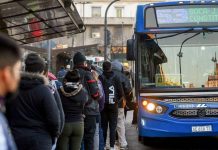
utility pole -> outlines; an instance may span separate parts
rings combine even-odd
[[[108,60],[107,56],[108,52],[107,50],[108,46],[107,39],[107,14],[109,9],[112,4],[120,0],[113,0],[108,6],[106,9],[105,13],[104,28],[104,61]]]

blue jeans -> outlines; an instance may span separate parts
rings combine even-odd
[[[104,142],[103,131],[100,125],[99,130],[99,150],[104,150],[104,144],[105,146]]]

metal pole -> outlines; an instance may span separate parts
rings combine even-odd
[[[123,49],[123,21],[122,24],[122,54],[124,54]],[[124,59],[122,55],[122,61],[124,64]]]
[[[105,13],[104,28],[104,59],[106,62],[107,58],[107,14],[109,9],[112,4],[120,0],[113,0],[108,6],[106,9]]]
[[[48,53],[47,57],[48,63],[47,61],[48,65],[48,70],[51,71],[51,40],[48,40]]]
[[[83,4],[83,20],[84,24],[85,24],[84,20],[85,22],[85,14],[84,16],[85,10],[84,11],[85,8],[85,2],[81,4]],[[85,32],[83,32],[83,47],[85,44]]]

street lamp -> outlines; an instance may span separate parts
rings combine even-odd
[[[108,46],[107,41],[107,14],[109,9],[112,4],[120,0],[113,0],[108,6],[105,12],[105,16],[104,25],[105,26],[104,29],[104,59],[106,62],[107,58],[107,44]]]

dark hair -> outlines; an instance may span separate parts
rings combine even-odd
[[[109,61],[105,61],[103,64],[103,70],[107,72],[107,71],[111,71],[112,67],[111,63]]]
[[[71,70],[67,72],[63,80],[65,82],[79,82],[81,77],[79,71],[80,70],[75,69],[73,70]]]
[[[25,60],[25,71],[27,72],[38,73],[42,73],[45,69],[45,62],[38,54],[34,53],[29,53],[31,54],[28,54]]]
[[[1,69],[7,66],[14,66],[20,59],[21,61],[21,52],[17,44],[11,39],[5,35],[1,33],[0,34],[0,69]]]
[[[63,67],[62,65],[60,69],[65,69],[64,65]]]

